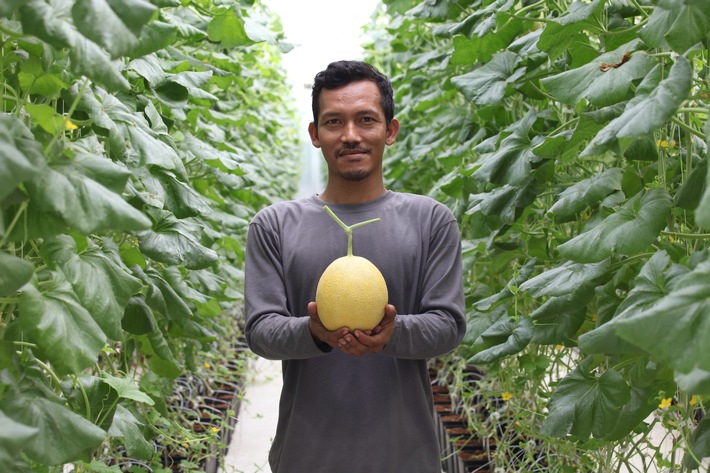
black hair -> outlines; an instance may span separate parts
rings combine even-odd
[[[367,80],[374,82],[380,90],[381,104],[385,117],[387,127],[394,117],[394,107],[393,90],[389,79],[372,65],[362,61],[347,61],[343,60],[330,63],[325,70],[315,75],[312,91],[312,106],[314,121],[317,128],[320,108],[319,100],[322,89],[335,89],[356,81]]]

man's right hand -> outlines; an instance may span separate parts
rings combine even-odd
[[[317,307],[315,302],[310,302],[308,305],[308,311],[310,319],[309,324],[310,330],[315,342],[318,343],[324,343],[335,349],[339,349],[343,344],[343,340],[346,335],[350,333],[349,329],[346,326],[333,331],[328,330],[322,323],[317,312]]]

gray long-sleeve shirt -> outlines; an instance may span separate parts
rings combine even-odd
[[[246,337],[250,348],[261,357],[283,360],[283,383],[277,429],[269,457],[273,473],[440,473],[441,467],[432,414],[432,395],[425,359],[446,354],[459,344],[465,332],[465,311],[462,285],[460,236],[455,218],[445,206],[425,196],[391,192],[365,204],[328,205],[347,225],[378,217],[382,220],[353,230],[353,254],[369,259],[382,273],[388,286],[389,302],[398,309],[393,337],[382,353],[353,358],[337,350],[324,350],[314,342],[309,329],[307,304],[314,300],[319,277],[331,262],[347,253],[347,235],[323,209],[325,203],[316,196],[272,205],[258,213],[251,223],[247,240],[245,285]]]

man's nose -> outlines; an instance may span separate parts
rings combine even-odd
[[[342,137],[342,141],[347,142],[360,142],[359,134],[356,123],[352,122],[347,122],[345,125]]]

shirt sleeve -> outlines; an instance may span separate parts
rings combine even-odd
[[[466,331],[464,294],[463,290],[461,240],[457,224],[455,220],[443,225],[432,235],[423,285],[420,312],[415,314],[397,314],[394,335],[382,353],[400,358],[417,359],[431,358],[441,356],[453,350],[462,340]]]
[[[316,344],[311,334],[308,316],[299,316],[289,313],[283,267],[281,262],[280,247],[277,236],[259,223],[253,221],[250,225],[247,239],[245,269],[245,335],[247,343],[252,351],[258,355],[271,360],[302,359],[323,355],[332,349],[328,345]]]

